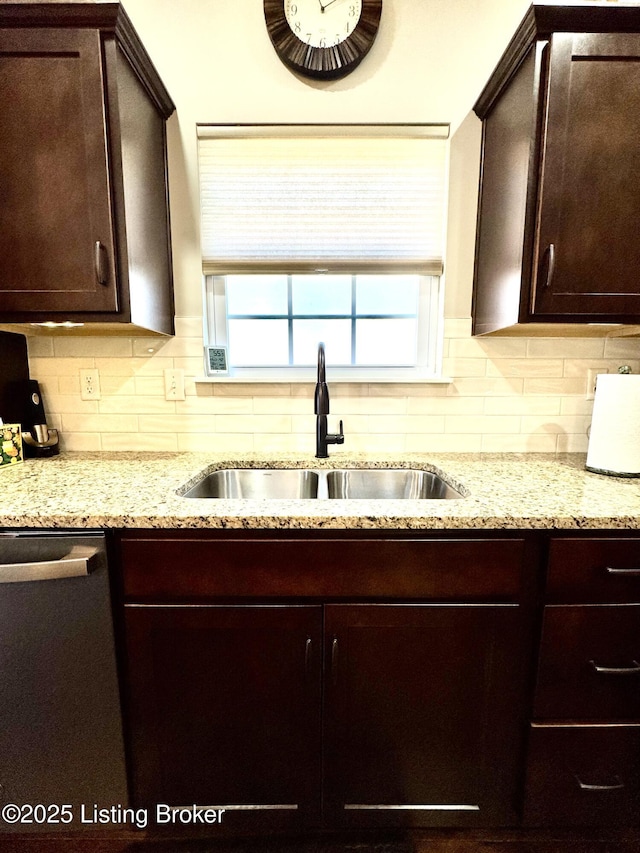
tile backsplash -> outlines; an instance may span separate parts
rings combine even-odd
[[[173,339],[42,336],[28,338],[31,377],[40,380],[50,425],[60,430],[63,450],[203,450],[238,452],[315,452],[314,384],[284,383],[262,384],[196,383],[194,379],[203,375],[201,321],[200,317],[176,319],[176,335]],[[636,338],[547,338],[535,337],[471,338],[469,318],[445,320],[443,372],[452,382],[443,384],[332,384],[328,373],[331,401],[330,430],[343,418],[346,438],[343,450],[379,452],[428,451],[474,452],[585,452],[593,402],[586,399],[587,369],[615,372],[620,364],[630,364],[634,373],[640,372],[640,341]],[[163,373],[167,367],[185,371],[185,401],[166,401]],[[100,400],[81,400],[80,370],[98,368],[101,394]]]

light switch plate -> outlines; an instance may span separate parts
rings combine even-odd
[[[169,368],[164,370],[165,390],[165,399],[169,401],[185,401],[184,369]]]

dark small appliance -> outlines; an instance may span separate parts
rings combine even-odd
[[[26,339],[23,335],[0,331],[0,417],[6,423],[20,423],[22,428],[23,448],[26,457],[50,457],[59,453],[59,438],[57,430],[48,427],[38,381],[30,379],[29,372]]]

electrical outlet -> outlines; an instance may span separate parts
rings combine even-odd
[[[607,373],[609,372],[608,368],[589,368],[587,371],[587,377],[585,399],[589,400],[593,400],[595,396],[595,391],[597,378],[597,374],[602,373]]]
[[[165,391],[165,399],[171,401],[185,400],[184,370],[180,369],[164,369]]]
[[[98,369],[82,369],[80,372],[81,400],[100,400],[101,398],[99,373]]]

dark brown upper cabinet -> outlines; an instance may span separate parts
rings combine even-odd
[[[640,324],[640,248],[636,224],[640,211],[640,7],[553,6],[533,5],[529,11],[473,109],[483,122],[482,156],[473,304],[473,334],[480,335],[528,323],[557,324],[580,323]]]
[[[74,321],[89,324],[94,331],[173,334],[173,292],[168,203],[165,122],[175,108],[120,3],[5,3],[0,5],[0,303],[0,324]]]

